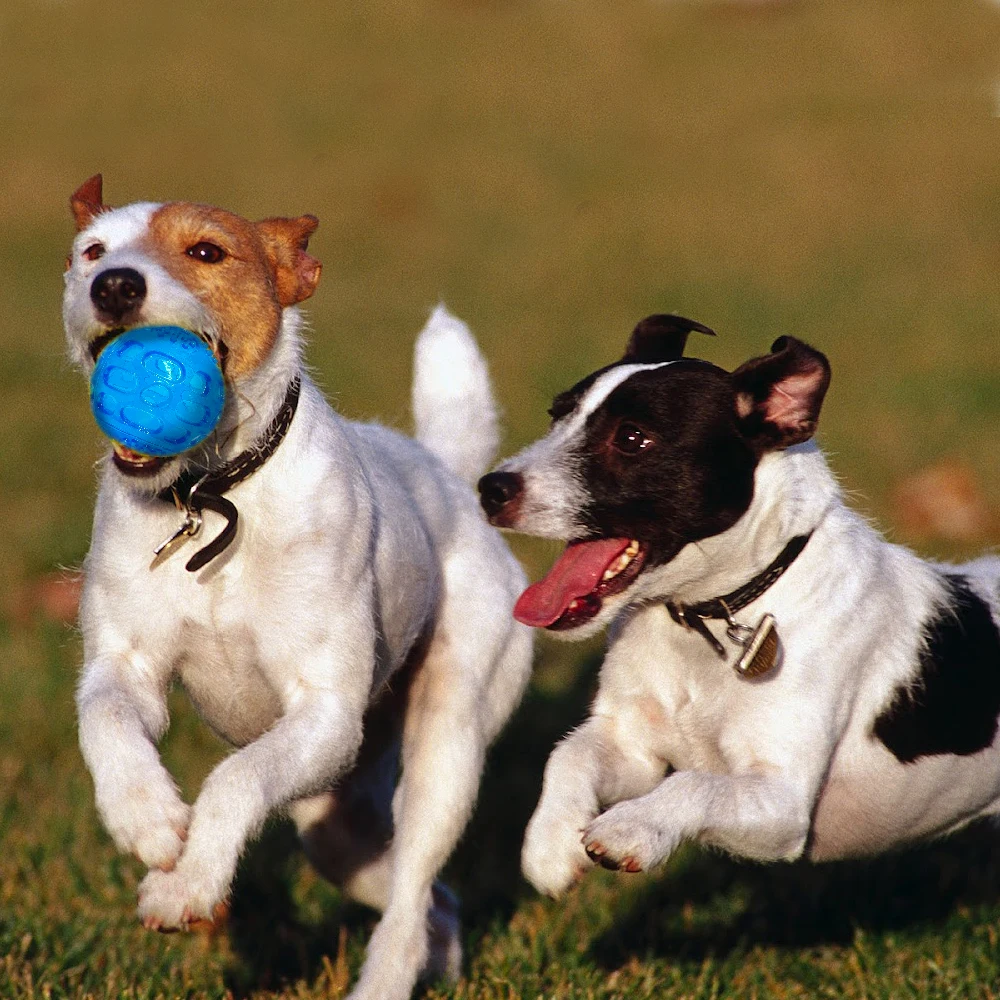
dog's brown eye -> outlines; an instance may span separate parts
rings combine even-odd
[[[225,259],[227,255],[225,251],[216,244],[206,241],[199,241],[185,251],[188,256],[203,263],[211,264],[215,264],[219,263]]]
[[[619,426],[612,441],[616,449],[626,454],[635,454],[647,448],[653,441],[636,425],[626,423]]]
[[[104,245],[100,242],[89,245],[82,253],[83,258],[89,261],[96,261],[105,255],[106,249]]]

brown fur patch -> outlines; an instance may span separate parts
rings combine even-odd
[[[81,231],[88,226],[95,216],[108,208],[103,204],[102,185],[102,174],[95,174],[80,185],[78,189],[71,195],[70,202],[71,211],[75,221],[77,233]]]
[[[313,215],[304,215],[294,219],[284,218],[268,218],[257,223],[258,230],[268,252],[277,275],[276,285],[279,301],[283,307],[308,299],[314,292],[320,278],[322,266],[320,262],[306,253],[309,238],[319,225],[319,220]]]
[[[318,282],[320,265],[303,252],[306,243],[317,222],[312,216],[297,220],[268,220],[257,224],[222,209],[185,202],[171,202],[160,207],[151,218],[145,249],[173,278],[192,291],[213,315],[220,335],[228,350],[226,375],[236,380],[255,370],[265,360],[276,341],[283,307],[311,296]],[[219,263],[206,263],[186,252],[200,242],[214,243],[226,253]],[[300,258],[308,258],[316,267],[305,265]]]

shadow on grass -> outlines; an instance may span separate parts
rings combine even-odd
[[[323,956],[334,954],[337,938],[337,922],[324,926],[311,926],[302,919],[291,891],[297,868],[302,862],[297,836],[289,823],[269,823],[261,836],[244,857],[234,891],[231,912],[226,929],[235,960],[225,972],[226,986],[238,997],[262,989],[277,989],[283,983],[301,978],[311,982],[319,973]]]
[[[925,925],[944,925],[961,910],[1000,901],[1000,856],[997,830],[984,821],[944,841],[877,858],[812,865],[808,863],[758,865],[688,848],[677,867],[633,895],[618,911],[617,921],[592,945],[591,954],[603,968],[617,969],[634,957],[654,955],[697,962],[758,945],[792,948],[850,944],[858,930],[873,934],[918,930]]]
[[[870,860],[822,864],[758,865],[691,848],[685,849],[663,877],[629,885],[624,875],[621,893],[608,901],[614,922],[589,946],[590,957],[600,966],[613,971],[635,958],[654,956],[697,962],[762,945],[792,948],[851,943],[858,929],[877,934],[948,922],[960,909],[1000,901],[1000,856],[997,831],[984,822],[945,841]],[[520,877],[519,856],[523,832],[539,795],[543,766],[555,742],[583,719],[594,684],[598,657],[588,659],[569,688],[554,697],[532,690],[490,755],[478,809],[444,876],[461,896],[466,948],[472,953],[489,930],[507,922],[521,901],[534,895]],[[292,891],[300,865],[306,865],[290,824],[271,824],[243,862],[228,930],[234,957],[225,982],[237,997],[297,980],[312,982],[324,971],[324,958],[334,961],[341,927],[347,928],[349,964],[354,975],[377,914],[331,896],[318,921],[304,917]]]
[[[583,719],[593,688],[598,657],[586,661],[569,690],[551,697],[532,690],[490,753],[477,810],[443,877],[460,895],[466,944],[470,950],[490,925],[509,919],[521,897],[531,891],[520,880],[520,847],[524,829],[539,796],[543,766],[555,742]],[[311,983],[324,971],[324,958],[334,961],[341,927],[345,927],[349,938],[348,959],[354,975],[377,914],[343,900],[325,910],[319,922],[305,920],[291,890],[301,865],[307,865],[291,824],[270,823],[243,859],[235,890],[227,931],[234,958],[226,972],[226,985],[237,998],[301,979]]]

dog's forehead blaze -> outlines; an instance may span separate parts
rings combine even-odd
[[[229,351],[227,374],[235,379],[247,375],[262,363],[274,345],[280,325],[281,307],[276,296],[274,271],[255,224],[225,210],[186,202],[172,202],[160,206],[151,216],[143,247],[173,278],[192,291],[209,311]],[[216,243],[227,253],[226,260],[219,264],[209,264],[187,255],[189,247],[203,241]]]
[[[653,363],[631,363],[619,364],[599,373],[597,379],[587,386],[580,396],[575,408],[576,414],[585,419],[607,403],[610,396],[624,384],[634,376],[642,372],[650,372],[676,365],[677,361],[668,361]],[[576,389],[585,383],[578,383]]]

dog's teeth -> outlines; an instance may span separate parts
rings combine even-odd
[[[568,610],[572,611],[576,609],[580,606],[581,602],[577,599],[573,599],[568,606]]]
[[[612,563],[607,567],[602,576],[602,582],[609,580],[620,574],[629,564],[638,553],[639,549],[639,543],[633,540],[626,550]]]

